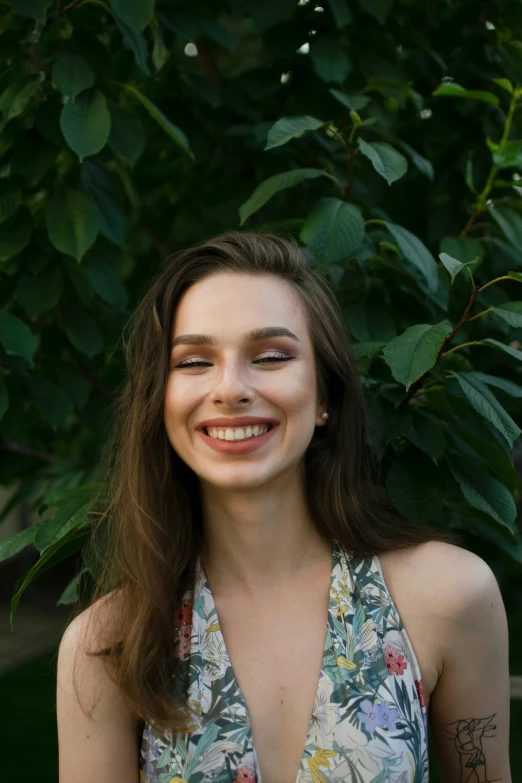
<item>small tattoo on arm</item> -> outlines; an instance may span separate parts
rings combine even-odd
[[[486,768],[486,760],[482,746],[482,737],[495,737],[496,725],[491,723],[496,713],[488,717],[475,719],[471,718],[461,719],[442,726],[447,737],[453,740],[460,759],[460,775],[458,783],[494,783],[502,778],[493,779],[488,776]]]

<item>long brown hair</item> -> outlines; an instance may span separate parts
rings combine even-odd
[[[126,348],[127,378],[116,405],[114,429],[100,470],[110,476],[109,502],[95,524],[85,560],[100,564],[95,589],[89,597],[90,605],[111,592],[117,602],[117,610],[111,613],[103,648],[89,653],[102,656],[109,672],[139,719],[154,723],[159,730],[176,732],[185,727],[188,716],[181,701],[173,698],[176,669],[174,619],[191,581],[202,539],[202,515],[197,477],[175,452],[168,440],[164,424],[164,396],[168,375],[172,323],[180,297],[192,284],[219,272],[255,275],[271,274],[290,283],[304,304],[316,360],[318,398],[329,409],[328,427],[317,427],[303,460],[307,499],[314,523],[325,538],[363,557],[432,540],[460,544],[460,536],[423,524],[414,524],[402,518],[388,500],[380,479],[380,466],[368,443],[364,395],[342,311],[328,283],[308,263],[296,240],[269,233],[232,232],[216,236],[168,257],[132,316]]]

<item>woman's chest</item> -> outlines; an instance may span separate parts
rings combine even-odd
[[[307,586],[286,599],[282,597],[253,605],[239,599],[229,606],[222,605],[217,608],[229,658],[247,708],[253,743],[263,783],[295,783],[305,745],[322,667],[328,621],[328,597]]]

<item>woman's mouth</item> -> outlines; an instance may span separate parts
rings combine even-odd
[[[268,423],[264,425],[254,425],[242,427],[228,428],[221,428],[203,427],[205,434],[214,439],[225,440],[229,442],[236,441],[242,441],[261,436],[273,428],[273,424]]]
[[[274,435],[279,429],[279,424],[268,423],[259,425],[251,425],[240,427],[229,428],[215,427],[206,427],[197,430],[198,435],[202,438],[203,442],[215,451],[222,453],[240,455],[252,452],[264,446]]]

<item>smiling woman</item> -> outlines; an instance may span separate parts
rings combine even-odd
[[[112,499],[93,536],[91,553],[103,563],[96,593],[69,626],[60,645],[57,698],[61,783],[114,782],[169,783],[323,783],[333,781],[428,783],[427,726],[428,708],[448,781],[476,781],[510,780],[507,758],[508,715],[507,632],[502,602],[495,580],[484,561],[460,547],[455,534],[403,520],[387,500],[368,440],[364,397],[347,331],[339,307],[327,284],[306,262],[297,242],[276,235],[236,232],[212,238],[168,259],[134,314],[127,350],[128,379],[121,395],[111,448],[101,469],[112,477]],[[483,639],[481,618],[488,623],[488,637]]]

